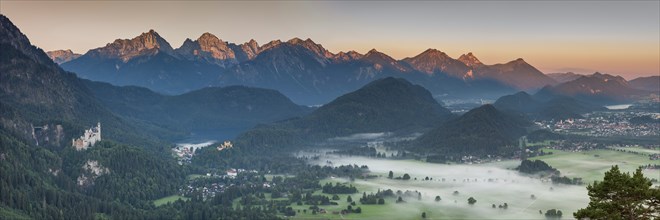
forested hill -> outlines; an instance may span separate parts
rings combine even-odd
[[[174,130],[191,131],[214,130],[223,130],[234,129],[238,132],[246,130],[260,123],[267,123],[304,115],[310,112],[310,108],[297,105],[277,91],[273,90],[241,86],[217,87],[210,87],[175,96],[163,95],[141,87],[130,86],[118,87],[106,83],[84,80],[85,84],[98,100],[106,107],[118,115],[145,121]]]
[[[183,171],[169,155],[162,154],[161,148],[169,148],[150,134],[149,130],[157,127],[135,124],[113,114],[99,103],[75,75],[64,71],[47,58],[44,52],[30,44],[26,37],[4,16],[0,15],[0,66],[0,194],[0,218],[18,219],[23,218],[46,219],[93,219],[101,215],[119,219],[135,218],[139,216],[147,217],[148,213],[144,209],[151,209],[150,200],[174,193],[184,177]],[[88,150],[76,151],[71,145],[71,138],[80,136],[84,130],[101,121],[103,128],[103,140]],[[167,131],[160,129],[157,133],[168,135]],[[131,145],[120,144],[109,140],[114,140]]]
[[[526,127],[531,126],[530,122],[519,116],[502,112],[491,105],[487,104],[469,111],[460,117],[449,121],[440,125],[416,139],[411,147],[413,151],[452,156],[458,156],[471,155],[475,156],[490,155],[500,155],[513,152],[514,148],[518,148],[517,139],[526,134]]]
[[[425,130],[451,117],[451,113],[435,101],[429,92],[419,85],[415,85],[403,79],[390,77],[374,81],[355,91],[344,95],[323,106],[306,116],[299,118],[280,122],[269,125],[260,126],[239,136],[237,141],[243,145],[252,147],[259,146],[284,147],[302,142],[324,140],[328,138],[346,136],[358,133],[389,132],[409,133]]]

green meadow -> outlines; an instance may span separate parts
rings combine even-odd
[[[546,152],[553,152],[553,154],[530,158],[535,159],[542,160],[560,171],[561,175],[565,175],[569,177],[581,177],[585,182],[589,183],[596,180],[602,180],[604,173],[614,165],[618,165],[623,172],[634,172],[639,166],[651,164],[660,164],[659,160],[650,160],[648,155],[628,153],[605,149],[577,152],[572,152],[550,149],[542,149]],[[650,178],[660,179],[660,170],[645,169],[644,172],[645,177]],[[647,150],[639,148],[625,148],[631,150]]]

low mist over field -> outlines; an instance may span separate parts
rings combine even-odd
[[[433,210],[433,215],[451,218],[473,218],[482,219],[487,218],[510,219],[539,219],[545,217],[539,214],[539,210],[558,209],[566,213],[571,213],[584,206],[589,202],[586,187],[580,186],[551,184],[548,180],[544,181],[535,177],[520,175],[517,170],[505,169],[516,163],[512,161],[494,164],[470,165],[448,165],[427,163],[410,160],[394,160],[360,157],[329,155],[323,155],[318,159],[311,162],[320,165],[328,165],[330,161],[333,166],[356,164],[368,166],[372,173],[383,177],[372,180],[358,180],[349,183],[367,188],[372,192],[389,189],[418,191],[422,193],[422,200],[412,199],[406,199],[407,203],[403,204],[395,204],[393,199],[386,207],[397,211],[393,213],[403,212],[413,216],[428,210]],[[395,177],[406,173],[411,176],[411,180],[398,180],[385,178],[389,171],[393,171]],[[499,205],[508,203],[508,209],[492,208],[492,204]],[[470,205],[466,202],[469,197],[474,197],[478,202],[474,205]],[[437,195],[443,199],[439,202],[433,201]],[[458,191],[459,195],[453,195],[454,191]],[[427,177],[432,180],[423,180]],[[338,182],[349,182],[346,180]]]

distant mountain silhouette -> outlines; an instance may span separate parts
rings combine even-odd
[[[651,76],[647,77],[640,77],[629,81],[630,86],[637,89],[656,92],[660,91],[660,76]]]
[[[629,102],[641,96],[648,95],[649,92],[633,88],[626,80],[619,76],[614,76],[607,74],[602,74],[597,72],[591,75],[582,76],[574,80],[552,86],[544,87],[534,95],[540,99],[547,99],[559,95],[571,97],[584,101],[601,104],[607,104]]]
[[[559,83],[563,83],[567,82],[572,81],[584,75],[580,74],[577,74],[572,72],[568,72],[564,73],[550,73],[546,75],[553,79]]]

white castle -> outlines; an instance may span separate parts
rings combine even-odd
[[[84,135],[79,138],[75,139],[72,140],[72,146],[77,150],[84,150],[88,148],[89,146],[93,146],[96,142],[101,141],[101,126],[100,122],[98,122],[96,127],[93,127],[89,129],[85,130]]]

